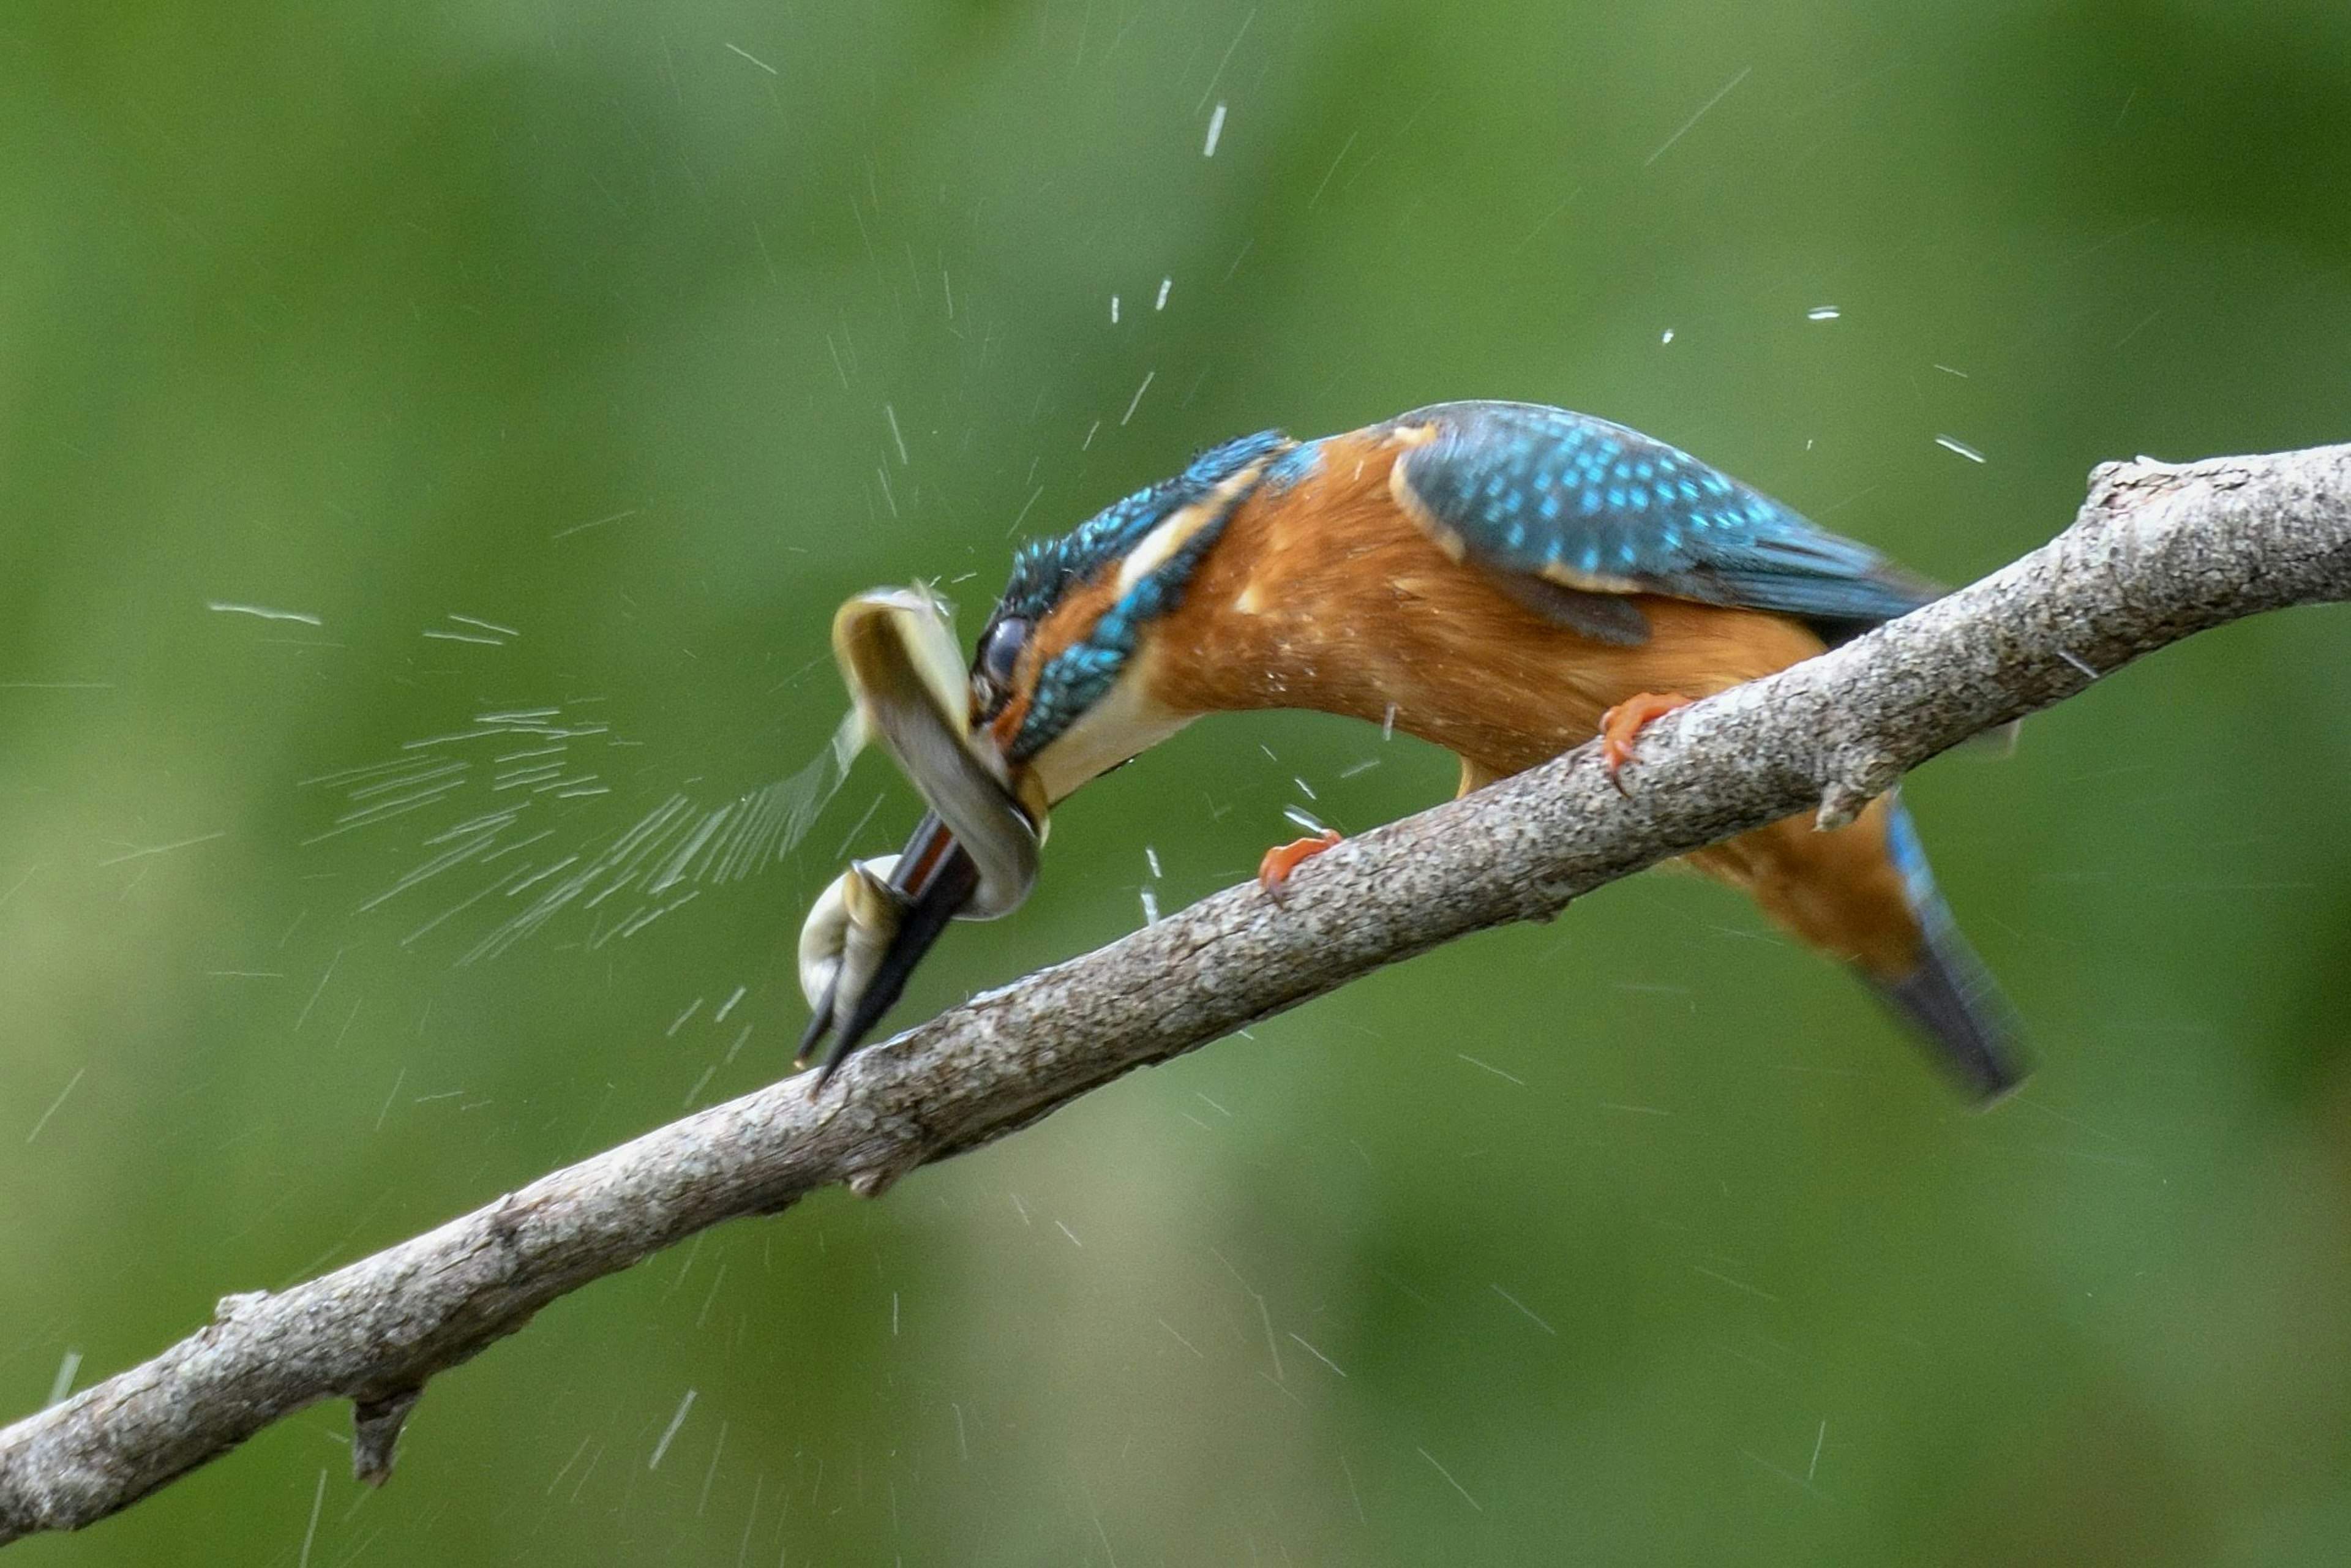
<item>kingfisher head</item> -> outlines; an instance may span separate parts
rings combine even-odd
[[[1129,496],[1059,538],[1029,544],[1019,551],[1007,589],[979,636],[972,668],[972,719],[998,749],[1013,779],[1032,775],[1045,801],[1057,802],[1085,782],[1146,749],[1186,721],[1149,700],[1147,674],[1155,623],[1180,605],[1191,580],[1230,515],[1256,486],[1267,465],[1291,443],[1276,431],[1229,441],[1201,455],[1178,475]]]
[[[1009,798],[989,809],[971,809],[967,779],[955,780],[966,808],[953,810],[920,779],[937,809],[925,815],[888,876],[895,927],[859,996],[820,1000],[802,1056],[840,1019],[826,1062],[838,1062],[878,1020],[950,918],[987,918],[1008,913],[1023,894],[994,896],[983,868],[1032,862],[1046,810],[1082,785],[1166,737],[1192,716],[1168,709],[1150,696],[1154,627],[1175,609],[1229,517],[1253,491],[1270,463],[1294,444],[1280,432],[1262,432],[1206,450],[1178,474],[1111,505],[1062,538],[1026,545],[1018,554],[1008,586],[979,635],[969,672],[969,751]],[[959,816],[966,843],[942,816]]]

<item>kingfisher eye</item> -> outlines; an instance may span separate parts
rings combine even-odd
[[[1028,620],[1015,617],[998,621],[989,630],[982,642],[976,665],[976,672],[998,696],[1009,692],[1016,664],[1029,639],[1032,625]]]

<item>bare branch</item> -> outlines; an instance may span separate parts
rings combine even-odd
[[[357,1406],[356,1469],[366,1480],[386,1479],[398,1430],[428,1380],[521,1327],[546,1302],[726,1218],[775,1212],[833,1182],[874,1195],[914,1168],[1005,1134],[1136,1067],[1169,1059],[1374,970],[1477,929],[1555,915],[1571,898],[1665,859],[1808,809],[1837,823],[1916,764],[1976,733],[2064,698],[2142,654],[2226,621],[2294,604],[2351,598],[2351,445],[2172,466],[2146,460],[2100,468],[2076,522],[2055,540],[1997,574],[1825,656],[1684,710],[1646,732],[1627,799],[1605,783],[1591,749],[1349,841],[1302,868],[1278,907],[1251,886],[1227,891],[1099,950],[975,999],[853,1059],[820,1100],[795,1079],[697,1113],[529,1185],[435,1230],[287,1291],[225,1297],[213,1323],[159,1355],[0,1432],[0,1542],[103,1519],[308,1405],[340,1396]]]

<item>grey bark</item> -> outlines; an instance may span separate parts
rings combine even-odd
[[[1604,779],[1592,748],[1355,839],[1301,868],[1278,905],[1251,884],[1226,891],[1092,953],[984,995],[857,1057],[813,1100],[805,1075],[704,1111],[551,1175],[422,1236],[288,1291],[225,1296],[212,1322],[159,1355],[0,1431],[0,1542],[101,1520],[309,1404],[345,1397],[356,1405],[355,1469],[371,1483],[387,1479],[400,1427],[428,1381],[519,1328],[545,1303],[726,1219],[773,1213],[834,1182],[873,1196],[913,1169],[1003,1135],[1136,1067],[1163,1061],[1417,952],[1503,922],[1551,918],[1573,897],[1668,858],[1807,809],[1835,824],[1916,765],[1967,737],[2069,696],[2141,655],[2203,629],[2283,606],[2351,599],[2351,445],[2174,466],[2144,459],[2099,468],[2076,521],[2060,537],[2000,572],[1829,654],[1684,710],[1650,728],[1621,794]]]

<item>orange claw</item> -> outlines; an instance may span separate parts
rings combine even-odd
[[[1624,787],[1618,777],[1625,764],[1632,758],[1637,736],[1646,726],[1667,714],[1691,705],[1693,699],[1682,695],[1641,693],[1608,709],[1603,716],[1600,731],[1604,764],[1610,780],[1623,792]]]
[[[1270,895],[1303,861],[1332,849],[1343,841],[1341,833],[1326,829],[1317,836],[1301,839],[1268,850],[1261,861],[1258,875],[1260,887]]]

